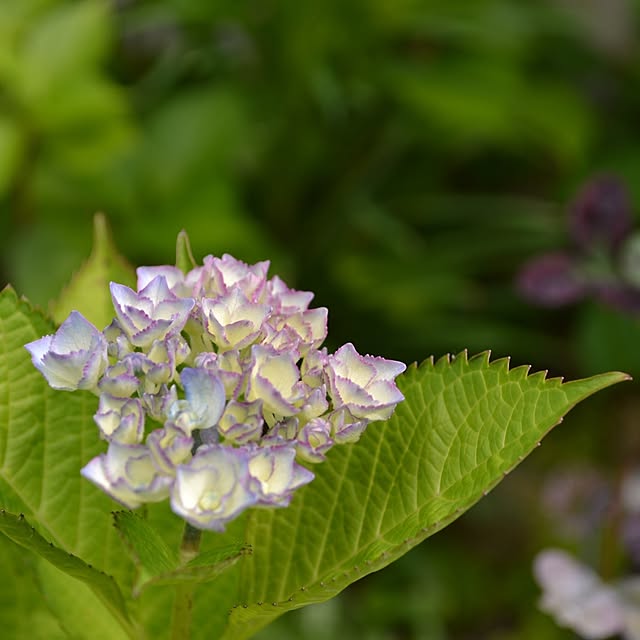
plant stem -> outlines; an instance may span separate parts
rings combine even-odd
[[[172,631],[171,636],[172,640],[188,640],[190,636],[193,602],[193,595],[195,588],[195,584],[185,583],[176,586],[172,621]],[[201,531],[193,527],[186,522],[179,553],[181,566],[185,564],[198,555],[201,538]]]

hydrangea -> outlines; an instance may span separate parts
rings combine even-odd
[[[331,447],[357,441],[370,422],[388,419],[403,398],[394,381],[406,366],[399,362],[359,354],[350,342],[331,354],[321,346],[327,335],[327,309],[309,309],[313,293],[290,289],[278,276],[268,279],[268,261],[249,265],[226,254],[221,258],[207,256],[201,265],[185,273],[173,266],[139,267],[136,291],[115,282],[110,287],[115,313],[113,322],[101,332],[75,310],[56,332],[26,345],[34,364],[53,388],[65,390],[88,389],[100,397],[95,419],[100,437],[108,442],[108,450],[87,463],[80,473],[128,509],[169,498],[173,511],[195,527],[218,531],[249,507],[287,507],[296,490],[312,481],[315,475],[306,466],[324,461]]]

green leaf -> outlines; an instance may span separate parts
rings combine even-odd
[[[133,589],[133,595],[137,597],[146,587],[153,585],[174,585],[186,583],[196,584],[213,580],[251,550],[246,545],[237,541],[199,554],[187,563],[181,565],[179,555],[169,548],[158,531],[142,518],[133,512],[121,511],[113,514],[116,527],[121,534],[139,569],[139,574]]]
[[[119,584],[131,584],[133,567],[115,530],[111,525],[110,513],[115,503],[80,475],[80,468],[105,448],[98,437],[92,417],[97,408],[97,398],[88,392],[66,393],[52,390],[43,377],[34,367],[23,345],[53,331],[53,326],[8,286],[0,294],[0,506],[14,513],[24,513],[39,533],[68,553],[72,553],[98,569],[114,576]]]
[[[9,513],[2,509],[0,513],[0,532],[17,544],[39,555],[61,571],[76,579],[81,581],[88,585],[98,598],[121,623],[133,633],[124,599],[120,590],[113,577],[95,569],[76,556],[66,552],[47,541],[31,526],[27,522],[23,515],[17,515]],[[113,621],[109,621],[109,627],[113,626]]]
[[[37,578],[46,603],[51,612],[55,615],[68,638],[92,640],[140,640],[142,631],[127,624],[120,625],[118,617],[112,615],[113,611],[105,607],[98,595],[85,584],[74,579],[48,562],[42,560],[36,564]]]
[[[80,311],[90,321],[100,329],[106,327],[113,320],[114,312],[108,282],[114,281],[134,287],[136,282],[134,270],[118,253],[114,245],[106,218],[103,214],[96,214],[94,218],[94,233],[93,250],[88,260],[74,276],[57,301],[51,304],[52,317],[60,325],[72,310]]]
[[[24,154],[25,141],[23,133],[19,128],[18,123],[0,113],[0,196],[5,196],[11,187],[18,170]]]
[[[61,629],[58,621],[44,603],[37,579],[35,564],[37,558],[32,554],[25,554],[23,549],[4,536],[0,536],[0,564],[3,578],[0,582],[0,619],[2,619],[2,634],[4,638],[39,640],[67,640],[68,636]]]
[[[528,374],[527,366],[510,370],[506,359],[490,363],[488,353],[469,359],[466,354],[412,367],[397,381],[406,398],[389,422],[370,425],[358,444],[333,448],[327,462],[314,468],[316,479],[296,496],[289,508],[281,510],[254,510],[244,521],[245,539],[254,549],[253,557],[224,575],[225,594],[218,583],[217,592],[201,589],[199,596],[220,607],[233,607],[227,623],[221,616],[197,637],[212,638],[217,634],[236,639],[247,637],[286,611],[328,599],[362,576],[380,569],[461,515],[506,476],[540,441],[576,403],[603,388],[629,378],[623,373],[611,373],[563,384],[561,379],[545,379],[545,373]],[[195,629],[206,624],[199,617]],[[197,607],[200,617],[205,607]]]
[[[108,50],[111,38],[108,5],[102,0],[88,0],[82,3],[58,4],[42,14],[26,33],[21,47],[20,68],[21,92],[26,100],[34,110],[45,111],[48,107],[45,98],[80,77],[96,73]]]

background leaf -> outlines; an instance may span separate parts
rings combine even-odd
[[[108,284],[113,281],[135,288],[136,279],[134,270],[118,253],[114,245],[106,218],[103,214],[96,214],[94,218],[94,233],[93,248],[89,259],[74,276],[59,298],[50,305],[53,319],[60,325],[72,310],[78,310],[100,330],[109,325],[115,315]]]

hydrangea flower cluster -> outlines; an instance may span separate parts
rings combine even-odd
[[[74,310],[56,332],[26,345],[34,364],[55,390],[89,389],[100,397],[94,420],[109,449],[82,468],[81,474],[129,509],[169,498],[173,511],[195,527],[219,531],[249,506],[287,507],[295,490],[311,481],[315,475],[299,462],[320,463],[333,445],[357,441],[369,422],[388,419],[403,397],[393,381],[406,365],[378,357],[360,356],[350,342],[331,354],[321,346],[327,335],[327,308],[308,308],[314,294],[290,289],[278,276],[267,279],[268,261],[248,265],[226,254],[222,258],[207,256],[202,264],[185,273],[173,266],[142,267],[137,270],[137,291],[113,282],[110,288],[115,311],[115,320],[102,332]]]

